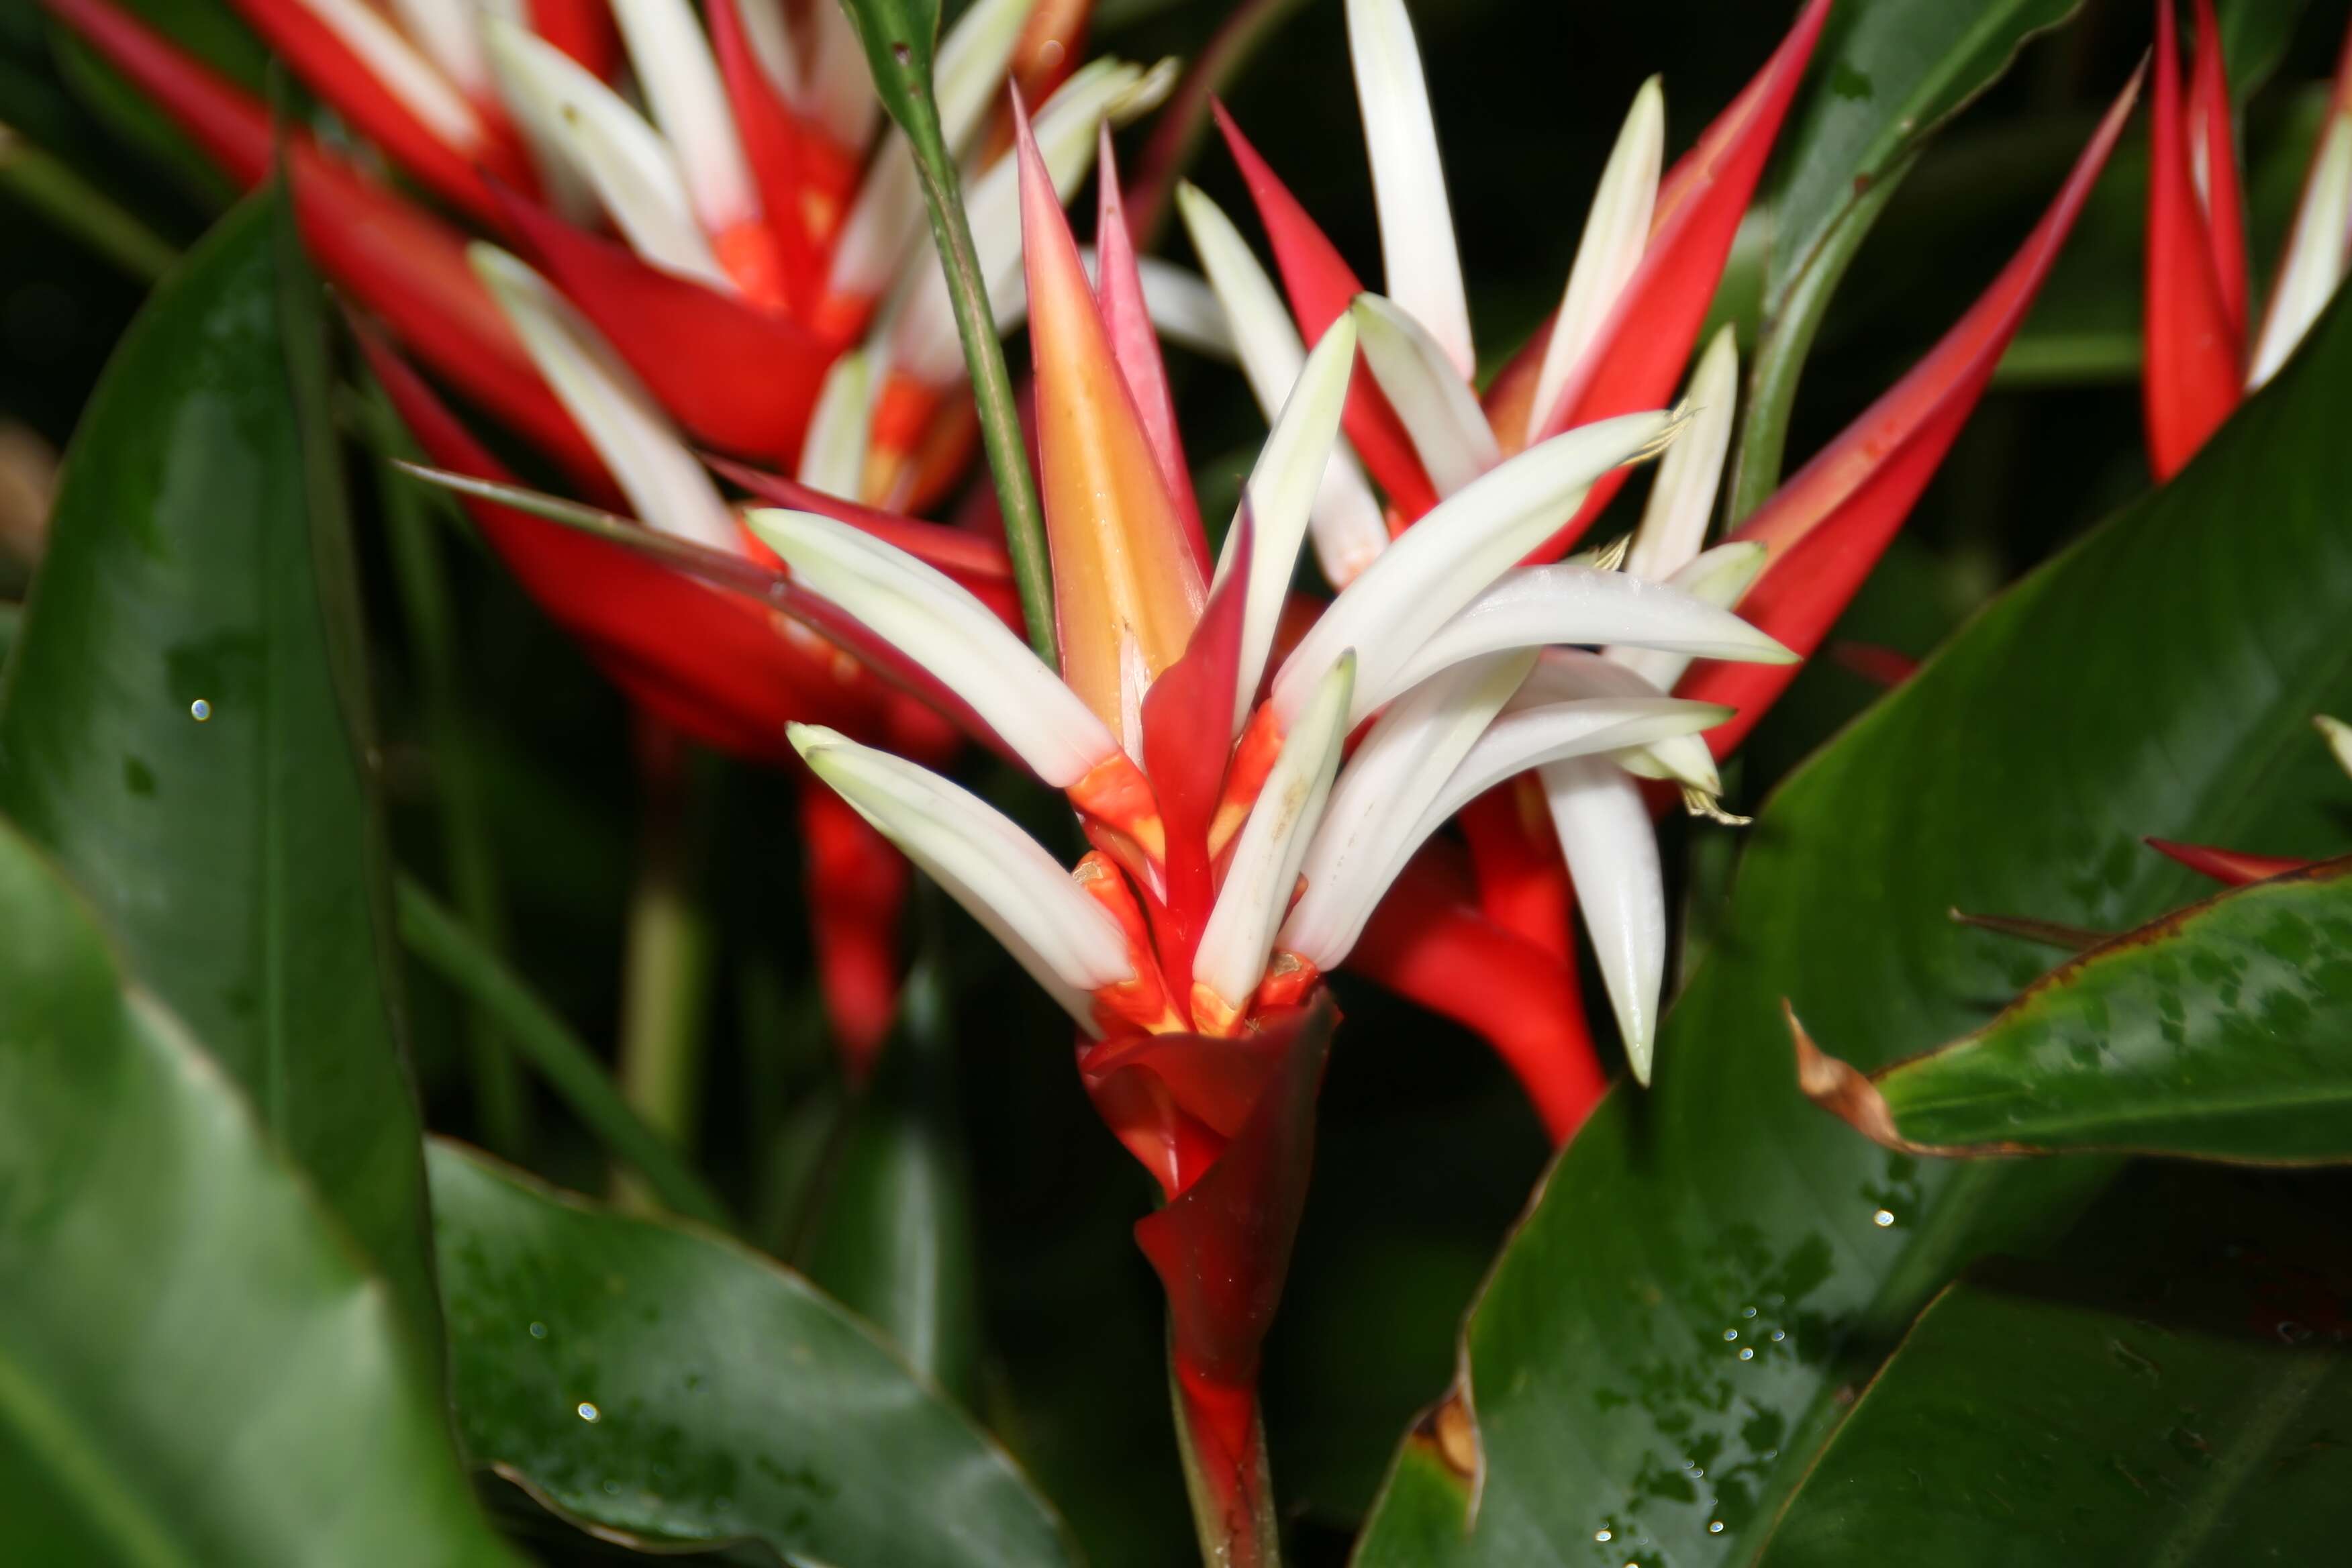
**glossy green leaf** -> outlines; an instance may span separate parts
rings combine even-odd
[[[2305,872],[2231,891],[2117,938],[2044,977],[1979,1033],[1865,1077],[1800,1037],[1800,1079],[1810,1094],[1879,1142],[1918,1152],[2000,1154],[2094,1149],[2268,1163],[2336,1163],[2352,1159],[2352,860],[2336,860]]]
[[[282,273],[270,201],[242,207],[157,292],[116,354],[68,453],[48,546],[0,693],[0,804],[93,902],[134,973],[204,1040],[393,1286],[421,1333],[436,1337],[418,1121],[385,964],[390,934],[365,712],[351,641],[358,634],[342,518],[312,503],[292,353],[305,346],[281,320],[281,288],[316,288],[307,276]]]
[[[1003,1452],[848,1313],[781,1266],[706,1231],[631,1216],[551,1190],[457,1145],[435,1144],[430,1156],[442,1279],[450,1317],[457,1407],[467,1450],[568,1517],[626,1541],[665,1547],[754,1539],[793,1562],[1024,1567],[1075,1559],[1060,1522]]]
[[[2027,39],[2072,17],[2083,0],[1847,0],[1834,8],[1817,52],[1812,86],[1784,137],[1777,158],[1787,174],[1770,202],[1771,247],[1731,505],[1735,518],[1750,511],[1778,487],[1797,383],[1832,294],[1920,148],[1944,122],[2001,76]]]
[[[928,961],[911,972],[900,994],[900,1023],[877,1065],[875,1080],[847,1112],[798,1262],[813,1281],[879,1329],[913,1367],[971,1405],[977,1396],[981,1334],[972,1214],[954,1091],[954,1035],[939,966]]]
[[[2083,1251],[2063,1267],[1997,1265],[1976,1270],[1935,1300],[1862,1398],[1762,1545],[1759,1568],[1790,1568],[1895,1561],[1922,1568],[2075,1568],[2090,1563],[2198,1568],[2336,1562],[2352,1525],[2352,1447],[2341,1440],[2341,1415],[2352,1395],[2352,1358],[2336,1304],[2352,1283],[2340,1206],[2332,1217],[2280,1183],[2200,1187],[2175,1181],[2131,1184],[2132,1212],[2107,1201],[2071,1241]]]
[[[310,1568],[328,1563],[501,1564],[511,1561],[480,1514],[444,1428],[440,1392],[382,1279],[362,1268],[340,1228],[265,1134],[247,1102],[150,994],[128,986],[89,910],[14,827],[0,823],[0,1507],[10,1561],[30,1564],[234,1564]]]
[[[1726,930],[1664,1026],[1653,1092],[1614,1091],[1559,1159],[1468,1318],[1465,1363],[1485,1473],[1473,1531],[1469,1486],[1433,1440],[1407,1441],[1359,1555],[1364,1564],[1518,1563],[1583,1552],[1601,1531],[1677,1568],[1742,1560],[1838,1416],[1837,1390],[1863,1373],[1922,1301],[1964,1260],[1989,1247],[2030,1247],[2112,1168],[2097,1158],[1978,1163],[1924,1161],[1870,1144],[1802,1099],[1787,1067],[1783,996],[1822,1037],[1853,1043],[1865,1071],[1964,1033],[2043,970],[2042,950],[1951,921],[1949,910],[2026,910],[2065,925],[2126,929],[2195,896],[2192,880],[2140,843],[2149,833],[2227,844],[2259,831],[2283,853],[2341,846],[2342,776],[2309,736],[2309,716],[2352,700],[2352,647],[2342,636],[2341,605],[2352,600],[2352,444],[2341,439],[2341,409],[2352,392],[2352,310],[2336,310],[2282,377],[2242,412],[2174,483],[2111,520],[2003,597],[1783,785],[1751,828]]]
[[[2306,0],[2217,0],[2216,13],[2232,95],[2241,102],[2269,79],[2285,55],[2306,5]]]

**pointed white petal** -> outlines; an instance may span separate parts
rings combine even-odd
[[[1425,641],[1414,657],[1394,669],[1381,689],[1363,695],[1370,710],[1449,664],[1507,648],[1612,643],[1669,650],[1686,656],[1774,664],[1797,663],[1798,656],[1732,613],[1664,584],[1647,583],[1627,574],[1565,563],[1510,570]]]
[[[1514,700],[1515,705],[1531,706],[1595,698],[1661,698],[1668,694],[1613,659],[1576,649],[1549,648],[1543,651],[1535,668]],[[1722,783],[1711,752],[1702,734],[1682,734],[1611,753],[1612,761],[1640,777],[1675,781],[1715,797],[1722,794]]]
[[[808,6],[810,29],[800,107],[817,120],[837,144],[854,152],[863,150],[871,137],[880,109],[873,89],[868,63],[845,6],[836,0]]]
[[[1721,608],[1737,604],[1759,576],[1769,560],[1769,550],[1759,542],[1730,542],[1704,552],[1666,579],[1665,585]],[[1681,652],[1624,646],[1605,650],[1608,658],[1638,673],[1661,690],[1671,690],[1683,676],[1694,656]]]
[[[448,81],[471,99],[487,94],[491,84],[471,0],[392,0],[392,10],[402,28]]]
[[[1358,296],[1350,310],[1358,322],[1364,356],[1382,391],[1402,421],[1439,497],[1456,491],[1501,460],[1498,444],[1475,394],[1434,338],[1394,302],[1370,293]]]
[[[315,19],[352,52],[375,80],[440,141],[462,153],[480,146],[486,131],[472,104],[444,72],[404,36],[384,15],[361,0],[300,0]]]
[[[854,499],[860,494],[867,454],[873,378],[870,354],[861,350],[844,354],[831,365],[811,419],[798,467],[798,478],[801,483],[829,494]]]
[[[788,102],[798,101],[803,68],[786,13],[785,0],[736,0],[737,13],[751,53],[770,88]]]
[[[673,150],[702,228],[715,237],[761,216],[760,201],[715,59],[698,17],[686,0],[612,0],[637,79],[662,132]]]
[[[889,131],[863,182],[836,242],[828,283],[835,293],[863,298],[880,294],[917,245],[929,243],[923,234],[925,209],[910,147],[903,130]],[[940,44],[935,68],[936,91],[944,138],[951,153],[960,153],[1002,87],[1011,54],[1034,0],[980,0],[949,31]]]
[[[1281,752],[1234,843],[1224,880],[1195,953],[1194,976],[1235,1012],[1244,1007],[1262,979],[1276,930],[1282,923],[1313,836],[1322,819],[1345,740],[1354,660],[1343,656],[1285,740]]]
[[[736,291],[697,219],[688,193],[667,143],[612,89],[550,43],[501,18],[485,18],[486,41],[509,109],[538,142],[555,149],[589,184],[635,253],[651,265],[730,293]]]
[[[2314,724],[2329,746],[2337,763],[2348,773],[2352,773],[2352,725],[2330,715],[2315,715]]]
[[[613,473],[641,521],[658,530],[732,554],[741,549],[730,510],[706,471],[652,396],[594,329],[538,274],[519,259],[484,242],[468,246],[468,260],[518,333],[533,362]]]
[[[1245,586],[1234,724],[1237,734],[1254,701],[1289,592],[1310,510],[1336,443],[1354,361],[1356,334],[1351,320],[1344,317],[1335,322],[1307,360],[1246,481],[1245,497],[1253,521],[1251,574]],[[1222,581],[1240,535],[1238,527],[1228,530],[1224,557],[1219,562],[1218,581]]]
[[[1287,309],[1229,217],[1198,188],[1185,182],[1177,188],[1178,209],[1223,311],[1244,374],[1262,411],[1272,421],[1283,411],[1303,374],[1307,357]],[[1321,473],[1309,515],[1318,562],[1328,580],[1342,587],[1350,582],[1387,546],[1389,537],[1380,506],[1351,450],[1339,440]]]
[[[1650,412],[1588,424],[1513,457],[1444,501],[1395,540],[1328,608],[1276,675],[1272,700],[1286,724],[1343,648],[1359,649],[1358,709],[1350,722],[1364,717],[1363,693],[1393,691],[1395,672],[1411,660],[1428,638],[1573,514],[1590,485],[1610,470],[1643,454],[1673,429],[1668,415]]]
[[[1084,702],[979,600],[953,581],[914,557],[836,520],[804,512],[761,509],[746,513],[748,526],[785,562],[794,580],[856,619],[949,687],[1050,786],[1066,789],[1118,750],[1116,740]]]
[[[895,755],[861,745],[823,727],[793,724],[789,739],[813,771],[970,912],[1090,1033],[1097,1033],[1090,1001],[1097,989],[1135,978],[1124,935],[1114,919],[1020,827],[969,791]]]
[[[1696,558],[1705,542],[1729,446],[1736,414],[1738,365],[1736,331],[1727,322],[1710,342],[1686,390],[1685,403],[1692,411],[1691,425],[1660,463],[1655,481],[1623,565],[1626,574],[1652,582],[1663,582]]]
[[[1529,412],[1529,436],[1539,435],[1560,395],[1594,345],[1646,248],[1663,163],[1664,115],[1661,79],[1654,76],[1640,88],[1599,183],[1541,366]]]
[[[1546,764],[1539,774],[1560,845],[1636,1081],[1646,1087],[1650,1079],[1667,935],[1663,882],[1653,821],[1639,784],[1605,758],[1582,757]]]
[[[1517,688],[1535,660],[1529,654],[1507,654],[1456,666],[1417,689],[1382,713],[1342,770],[1302,867],[1307,887],[1282,930],[1278,944],[1328,972],[1350,952],[1376,905],[1421,840],[1412,831],[1444,784]]]
[[[2307,182],[2253,358],[2249,385],[2259,388],[2275,374],[2325,309],[2346,273],[2347,232],[2352,232],[2352,113],[2333,112]]]
[[[1510,709],[1491,725],[1449,778],[1416,826],[1412,840],[1416,845],[1476,796],[1516,774],[1547,763],[1616,752],[1698,731],[1723,721],[1735,710],[1720,705],[1660,698],[1598,698]]]
[[[1476,366],[1462,272],[1420,53],[1402,0],[1348,0],[1348,25],[1351,58],[1370,163],[1382,247],[1385,292],[1430,330],[1466,382]]]
[[[1098,58],[1079,68],[1035,114],[1031,128],[1058,196],[1066,203],[1092,169],[1101,121],[1121,124],[1160,102],[1173,82],[1166,61],[1149,71],[1115,58]],[[891,364],[934,386],[952,385],[963,375],[961,355],[943,274],[936,258],[927,247],[909,259],[887,331]],[[979,265],[999,327],[1025,314],[1017,161],[1009,150],[966,190],[966,208]]]

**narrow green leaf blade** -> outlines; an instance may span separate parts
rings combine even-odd
[[[1003,1453],[845,1311],[780,1266],[709,1233],[624,1215],[551,1190],[457,1145],[436,1143],[429,1155],[460,1423],[468,1451],[563,1513],[604,1533],[655,1547],[759,1540],[791,1562],[894,1564],[894,1568],[1011,1568],[1075,1561],[1063,1526]]]
[[[257,1124],[248,1104],[152,997],[127,988],[87,909],[15,828],[0,822],[0,1502],[11,1562],[133,1565],[232,1563],[279,1568],[397,1561],[452,1567],[512,1562],[481,1515],[444,1429],[440,1392],[381,1279],[362,1268],[341,1232]]]
[[[266,197],[243,206],[158,290],[115,356],[69,449],[47,549],[0,692],[0,804],[94,904],[133,972],[203,1038],[392,1285],[424,1343],[439,1334],[428,1259],[420,1131],[377,929],[385,894],[372,780],[354,744],[366,718],[350,710],[353,666],[328,566],[349,549],[341,517],[312,505],[279,289],[308,283],[282,277]]]
[[[1802,1080],[1814,1098],[1881,1142],[1922,1152],[1995,1154],[2102,1149],[2268,1164],[2352,1161],[2352,859],[2339,859],[2305,872],[2230,891],[2114,940],[2038,982],[1982,1031],[1867,1077],[1800,1043]]]
[[[1362,1565],[1548,1562],[1603,1530],[1682,1568],[1742,1560],[1840,1414],[1835,1395],[1961,1262],[1990,1247],[2029,1248],[2052,1233],[2111,1167],[2084,1158],[1977,1164],[1924,1161],[1872,1145],[1805,1101],[1788,1070],[1781,997],[1826,1038],[1866,1042],[1865,1071],[1965,1033],[2045,967],[2032,947],[1950,921],[1950,909],[2025,910],[2070,926],[2126,930],[2193,896],[2190,879],[2145,849],[2147,833],[2229,843],[2259,829],[2283,853],[2340,849],[2342,775],[2309,735],[2309,716],[2352,700],[2352,647],[2342,637],[2341,605],[2352,600],[2352,464],[2339,414],[2352,392],[2352,310],[2336,309],[2288,368],[2172,484],[2108,521],[2000,600],[1788,782],[1753,828],[1724,935],[1664,1024],[1652,1093],[1614,1092],[1561,1156],[1469,1316],[1465,1352],[1483,1475],[1474,1531],[1468,1485],[1433,1442],[1409,1441],[1358,1555]]]

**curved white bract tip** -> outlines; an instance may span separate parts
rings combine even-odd
[[[1662,81],[1654,75],[1640,88],[1601,175],[1548,343],[1528,414],[1528,437],[1542,436],[1562,393],[1592,350],[1646,249],[1663,163],[1664,117]]]
[[[889,131],[862,183],[836,241],[829,272],[829,287],[835,293],[863,297],[878,296],[923,237],[925,209],[909,143],[903,130]],[[944,140],[951,153],[961,154],[1003,82],[1013,49],[1034,0],[978,0],[942,37],[935,65],[935,91]]]
[[[686,0],[611,0],[635,75],[665,138],[672,147],[703,229],[715,237],[761,216],[761,203],[717,65],[698,17]]]
[[[788,736],[811,770],[962,905],[1089,1034],[1097,1033],[1091,1004],[1095,991],[1136,978],[1125,938],[1117,922],[1046,851],[1013,822],[971,793],[898,756],[854,742],[828,728],[793,723]]]
[[[1306,363],[1281,409],[1245,485],[1245,499],[1253,520],[1252,555],[1244,600],[1234,721],[1236,733],[1245,721],[1265,668],[1314,503],[1335,447],[1353,366],[1356,339],[1352,321],[1344,317],[1334,322]],[[1225,558],[1219,562],[1218,577],[1221,582],[1240,533],[1237,526],[1227,532]]]
[[[1720,705],[1663,698],[1600,698],[1509,709],[1487,729],[1447,781],[1417,826],[1412,842],[1417,844],[1476,796],[1515,775],[1550,762],[1617,752],[1708,729],[1731,716],[1734,710]]]
[[[1627,574],[1564,563],[1510,570],[1424,641],[1411,659],[1394,668],[1384,687],[1363,694],[1369,710],[1450,664],[1503,649],[1568,645],[1625,644],[1692,657],[1776,664],[1797,663],[1798,656],[1733,613],[1664,584],[1644,582]]]
[[[305,10],[356,56],[375,80],[437,139],[458,152],[470,153],[482,144],[487,131],[472,104],[437,65],[400,32],[384,15],[361,0],[299,0]]]
[[[2260,387],[2276,374],[2327,305],[2347,271],[2347,243],[2352,241],[2352,113],[2332,112],[2309,176],[2252,363],[2249,387]]]
[[[860,497],[868,449],[873,388],[872,356],[863,349],[844,354],[829,367],[806,433],[797,471],[799,482],[826,493],[853,500]]]
[[[538,369],[610,469],[642,521],[661,531],[733,555],[740,551],[730,511],[710,479],[657,403],[595,330],[536,272],[511,254],[478,241],[467,247],[468,260],[513,327]]]
[[[1684,405],[1692,410],[1689,426],[1660,462],[1652,490],[1624,563],[1625,573],[1651,582],[1664,581],[1695,559],[1704,544],[1722,477],[1737,412],[1738,359],[1735,329],[1727,322],[1709,343],[1686,389]]]
[[[1257,988],[1317,827],[1322,819],[1347,732],[1345,721],[1354,673],[1353,657],[1342,656],[1285,740],[1283,748],[1233,847],[1223,883],[1197,948],[1193,965],[1195,983],[1208,986],[1231,1012],[1239,1012]]]
[[[1545,764],[1538,773],[1577,898],[1616,1017],[1633,1077],[1645,1088],[1650,1080],[1667,938],[1664,896],[1654,825],[1639,784],[1605,758],[1580,757]]]
[[[1099,127],[1106,119],[1116,126],[1147,111],[1164,98],[1171,80],[1160,66],[1149,71],[1129,62],[1105,58],[1088,62],[1065,82],[1033,117],[1032,131],[1059,200],[1066,203],[1092,169]],[[953,385],[963,374],[962,358],[945,279],[935,254],[927,247],[910,259],[898,286],[899,303],[887,329],[890,363],[932,386]],[[1008,150],[966,189],[966,207],[976,257],[1000,330],[1025,314],[1017,156]]]
[[[1465,291],[1431,107],[1415,37],[1402,0],[1348,0],[1347,16],[1350,53],[1370,163],[1383,258],[1385,292],[1430,331],[1465,382],[1475,374],[1475,363]]]
[[[1720,608],[1737,605],[1759,578],[1770,559],[1768,547],[1755,541],[1736,541],[1705,551],[1666,579],[1665,585]],[[1632,647],[1607,648],[1608,658],[1638,673],[1661,690],[1671,690],[1686,670],[1693,656],[1682,652]]]
[[[1118,750],[1115,738],[1086,704],[978,599],[939,571],[844,522],[812,513],[760,508],[746,514],[746,522],[785,563],[795,581],[853,617],[953,690],[1047,785],[1066,789]]]
[[[737,16],[752,57],[770,88],[787,102],[797,102],[802,95],[803,73],[799,48],[793,38],[784,0],[735,0]]]
[[[1439,498],[1453,494],[1500,461],[1500,447],[1471,386],[1457,372],[1440,342],[1393,301],[1369,293],[1357,296],[1349,312],[1359,325],[1362,351],[1378,384],[1404,426]]]
[[[2327,743],[2336,760],[2348,774],[2352,774],[2352,725],[2329,715],[2314,715],[2314,725]]]
[[[1340,773],[1302,867],[1306,889],[1282,928],[1279,944],[1328,972],[1347,958],[1381,899],[1424,836],[1415,829],[1444,785],[1515,692],[1535,660],[1530,654],[1506,654],[1454,666],[1391,705],[1372,726]]]
[[[1588,424],[1517,455],[1444,501],[1390,544],[1332,603],[1292,653],[1276,678],[1272,697],[1277,713],[1286,723],[1344,647],[1359,649],[1358,703],[1351,723],[1366,716],[1364,694],[1393,691],[1395,672],[1411,661],[1429,637],[1572,516],[1590,486],[1609,470],[1645,454],[1671,429],[1667,414],[1648,412]]]
[[[1578,649],[1554,647],[1542,651],[1534,668],[1514,699],[1514,706],[1532,706],[1596,698],[1663,698],[1668,693],[1613,659]],[[1703,735],[1688,732],[1610,753],[1615,763],[1639,777],[1675,781],[1714,797],[1722,795],[1722,782],[1712,753]]]
[[[485,17],[485,40],[509,110],[530,135],[534,147],[561,160],[585,180],[634,251],[650,265],[730,294],[736,291],[695,215],[692,201],[667,142],[615,92],[554,46],[502,18]]]
[[[1176,193],[1178,210],[1223,312],[1244,374],[1262,412],[1273,422],[1285,410],[1306,369],[1307,354],[1291,317],[1274,286],[1228,216],[1211,199],[1187,182]],[[1319,564],[1328,581],[1344,587],[1387,546],[1388,535],[1381,507],[1350,449],[1337,437],[1319,476],[1308,517]],[[1268,519],[1260,514],[1259,550],[1265,551]],[[1350,365],[1355,346],[1352,327],[1348,337]]]

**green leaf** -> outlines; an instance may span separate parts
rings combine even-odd
[[[2080,1158],[1967,1164],[1922,1161],[1868,1143],[1803,1100],[1788,1072],[1782,997],[1824,1038],[1866,1043],[1865,1070],[1962,1034],[2043,969],[2038,949],[1950,921],[1949,910],[2026,910],[2060,923],[2112,931],[2135,925],[2189,897],[2192,879],[2141,845],[2144,834],[2231,843],[2260,828],[2267,848],[2305,854],[2341,845],[2342,775],[2308,734],[2309,715],[2352,699],[2352,646],[2342,637],[2341,605],[2352,600],[2352,444],[2341,439],[2341,409],[2352,392],[2352,310],[2336,309],[2281,378],[2250,403],[2175,482],[2118,515],[2004,596],[1788,782],[1752,828],[1726,931],[1663,1028],[1655,1088],[1645,1096],[1618,1087],[1559,1160],[1468,1318],[1465,1364],[1485,1471],[1473,1532],[1467,1484],[1434,1440],[1408,1440],[1359,1555],[1362,1564],[1446,1565],[1549,1560],[1605,1529],[1683,1568],[1744,1558],[1838,1415],[1837,1390],[1864,1373],[1916,1308],[1962,1261],[1990,1247],[2031,1247],[2106,1176],[2108,1162]]]
[[[930,107],[935,49],[940,24],[940,0],[836,0],[849,17],[866,51],[877,92],[893,121],[903,126],[936,114]]]
[[[91,900],[136,974],[205,1042],[391,1285],[425,1343],[439,1336],[428,1258],[420,1127],[395,1013],[380,831],[352,642],[357,635],[342,518],[312,503],[292,354],[302,343],[282,322],[280,289],[316,287],[280,269],[272,201],[257,198],[222,225],[154,295],[109,367],[68,451],[47,549],[0,693],[0,805]]]
[[[1770,203],[1771,250],[1766,274],[1763,325],[1753,356],[1748,408],[1733,481],[1732,517],[1745,516],[1777,489],[1799,377],[1832,295],[1863,241],[1926,142],[1942,124],[2001,76],[2025,40],[2072,17],[2083,0],[1848,0],[1834,9],[1817,53],[1815,85],[1783,139],[1780,163],[1789,172]]]
[[[2099,1149],[2263,1163],[2339,1163],[2352,1156],[2352,859],[2340,861],[2223,894],[2114,940],[2040,981],[1980,1032],[1867,1076],[1818,1052],[1799,1028],[1800,1079],[1809,1094],[1879,1142],[1916,1152],[2000,1154]]]
[[[2242,102],[2268,79],[2286,55],[2307,0],[2218,0],[2217,16],[2232,96]]]
[[[2336,1560],[2352,1521],[2352,1448],[2341,1441],[2340,1417],[2352,1395],[2352,1355],[2342,1336],[2298,1321],[2313,1308],[2327,1315],[2351,1282],[2341,1216],[2316,1213],[2274,1182],[2200,1192],[2179,1184],[2137,1184],[2134,1215],[2110,1201],[2078,1241],[2110,1267],[1988,1266],[1949,1289],[1924,1314],[1856,1407],[1762,1545],[1760,1568],[1901,1561],[1916,1568],[2069,1568],[2094,1563],[2217,1568],[2251,1563],[2317,1563]],[[2106,1235],[2118,1226],[2143,1233],[2120,1248]],[[2235,1201],[2218,1216],[2198,1212]],[[2267,1223],[2284,1208],[2291,1225]]]
[[[923,1565],[1044,1564],[1075,1560],[1062,1525],[1002,1452],[847,1313],[782,1267],[707,1232],[623,1215],[550,1189],[457,1145],[436,1143],[429,1152],[444,1286],[451,1324],[457,1405],[467,1450],[569,1517],[634,1543],[660,1547],[757,1539],[791,1562]]]
[[[480,1514],[444,1429],[440,1393],[382,1279],[365,1270],[304,1179],[271,1145],[246,1101],[151,995],[127,986],[92,917],[16,828],[0,823],[0,1502],[11,1560],[28,1563],[314,1565],[383,1562],[392,1541],[401,1563],[499,1565],[511,1561]]]
[[[938,964],[927,960],[911,972],[901,992],[899,1026],[883,1051],[872,1084],[849,1110],[799,1263],[813,1281],[879,1329],[912,1366],[971,1406],[977,1398],[981,1337],[974,1226],[954,1091],[954,1037]]]

